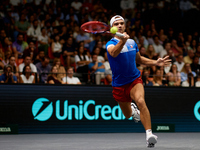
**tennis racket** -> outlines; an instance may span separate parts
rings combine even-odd
[[[89,33],[95,34],[100,33],[108,33],[113,34],[108,30],[110,30],[110,26],[105,23],[98,21],[90,21],[88,22],[87,22],[81,25],[81,29],[86,32]],[[117,32],[114,34],[120,37],[123,37],[124,35],[122,33]]]

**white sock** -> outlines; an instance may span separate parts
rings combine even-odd
[[[146,130],[146,136],[151,135],[152,134],[152,130],[151,129],[147,129],[149,130]]]

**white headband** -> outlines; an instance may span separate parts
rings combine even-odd
[[[115,16],[111,18],[110,23],[111,28],[113,24],[113,23],[118,20],[123,20],[124,22],[124,18],[123,17],[119,15],[115,15]]]

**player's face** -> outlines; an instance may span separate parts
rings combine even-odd
[[[118,32],[123,33],[125,30],[125,24],[123,20],[118,20],[113,23],[113,28],[114,26],[118,28]]]

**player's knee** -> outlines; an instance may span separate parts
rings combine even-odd
[[[127,118],[125,119],[128,119],[133,116],[132,115],[131,113],[129,114],[125,114],[123,115]]]
[[[143,99],[142,97],[136,100],[135,101],[135,102],[140,110],[141,109],[144,107],[145,107],[146,104],[145,103],[144,97]]]

